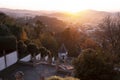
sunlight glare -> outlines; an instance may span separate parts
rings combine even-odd
[[[103,10],[118,10],[120,9],[119,6],[120,1],[118,0],[108,0],[110,1],[104,0],[99,0],[101,1],[95,0],[0,0],[0,7],[3,8],[1,7],[5,8],[20,9],[36,10],[41,10],[56,11],[65,11],[69,12],[74,13],[87,9]]]
[[[64,5],[61,6],[60,4],[61,10],[74,14],[83,10],[88,9],[88,7],[85,3],[85,2],[81,0],[77,1],[79,0],[68,0],[70,1],[66,1],[64,4]]]

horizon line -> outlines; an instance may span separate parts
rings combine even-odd
[[[48,11],[53,12],[51,11],[58,12],[68,12],[70,11],[62,10],[47,10],[43,9],[45,10],[41,9],[39,10],[27,9],[23,8],[25,9],[19,8],[12,8],[0,7],[0,9],[7,9],[14,10],[18,10],[31,11],[39,11],[37,12],[42,11]],[[102,10],[90,9],[83,9],[85,10],[81,10],[77,12],[76,13],[84,11],[97,11],[110,12],[120,12],[120,11],[116,10]]]

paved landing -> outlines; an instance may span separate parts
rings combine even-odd
[[[29,66],[24,66],[22,65],[16,66],[12,69],[7,71],[7,72],[4,73],[4,77],[8,79],[6,80],[15,80],[15,77],[14,76],[17,71],[22,71],[24,74],[24,80],[40,80],[41,75],[42,76],[47,77],[56,75],[59,76],[63,76],[65,75],[56,73],[56,70],[54,66],[51,66],[43,64],[40,64],[35,67]]]

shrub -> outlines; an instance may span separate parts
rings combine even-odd
[[[116,72],[113,70],[113,66],[112,63],[108,63],[101,55],[94,50],[89,49],[84,51],[79,56],[79,57],[74,60],[73,63],[75,71],[74,70],[75,76],[75,77],[80,78],[82,80],[113,80],[114,77]],[[105,54],[104,56],[105,57]]]

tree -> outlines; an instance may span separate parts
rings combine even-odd
[[[0,24],[11,25],[15,24],[15,22],[16,22],[14,18],[12,18],[5,14],[0,12]]]
[[[116,72],[115,72],[113,64],[108,62],[105,58],[102,58],[107,56],[105,55],[101,56],[99,52],[98,54],[97,51],[90,49],[86,49],[88,50],[85,50],[80,54],[78,58],[77,58],[73,61],[74,69],[75,77],[80,78],[82,80],[113,80],[115,76]]]
[[[110,16],[104,17],[106,18],[102,21],[104,22],[102,22],[98,25],[99,29],[100,30],[96,31],[96,34],[95,32],[97,40],[101,47],[102,49],[103,47],[103,51],[111,53],[119,56],[120,58],[120,14],[116,14],[115,16]]]
[[[1,24],[0,25],[0,36],[8,36],[12,35],[9,28],[5,25]]]
[[[27,45],[25,45],[23,41],[19,40],[21,41],[18,41],[18,47],[17,45],[18,55],[19,59],[22,58],[27,55]]]
[[[90,48],[94,49],[98,47],[98,45],[94,40],[90,38],[86,38],[82,44],[81,45],[82,49],[86,49]]]
[[[40,39],[43,46],[47,49],[51,51],[54,55],[54,56],[58,55],[54,53],[57,53],[58,48],[58,44],[54,36],[53,36],[49,33],[45,33],[41,35]]]
[[[6,54],[12,52],[16,50],[17,42],[16,38],[13,36],[0,36],[0,52],[1,54],[0,55],[4,55],[2,54],[4,50],[6,53]]]
[[[81,48],[80,47],[80,40],[81,36],[79,32],[77,32],[79,31],[74,28],[67,28],[62,32],[61,32],[59,37],[61,38],[58,38],[58,42],[61,44],[64,43],[68,51],[68,55],[72,57],[77,57],[79,55],[78,52]]]
[[[4,13],[0,13],[0,23],[4,23],[5,21],[6,16],[7,17]]]
[[[41,41],[38,37],[37,39],[33,39],[31,40],[32,42],[33,43],[40,48],[42,45]]]
[[[22,28],[20,36],[20,40],[26,41],[28,39],[27,34],[24,29],[25,28]]]
[[[117,15],[117,19],[116,16],[113,20],[112,16],[109,16],[104,19],[104,20],[105,21],[100,24],[99,25],[100,28],[103,33],[104,36],[99,36],[103,38],[101,39],[104,39],[105,42],[109,44],[105,44],[108,45],[110,47],[111,47],[113,53],[119,53],[120,51],[120,45],[119,47],[120,43],[120,34],[119,36],[120,32],[120,18],[119,20],[120,16]]]
[[[36,25],[35,29],[38,36],[43,32],[45,31],[45,25],[39,20],[38,19],[35,23]]]
[[[39,51],[41,54],[41,56],[42,58],[48,55],[49,55],[49,54],[48,50],[44,47],[40,47],[39,50]]]
[[[24,28],[17,24],[13,24],[15,25],[7,25],[7,29],[8,28],[10,34],[14,35],[17,39],[19,42],[19,40],[23,40],[24,41],[28,39],[27,34]]]
[[[29,43],[27,46],[27,50],[32,56],[33,58],[35,54],[36,55],[38,52],[38,47],[33,43]]]

